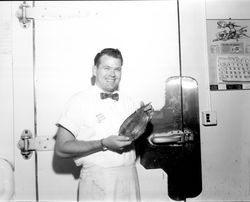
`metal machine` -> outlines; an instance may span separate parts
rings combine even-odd
[[[147,169],[151,169],[162,168],[168,175],[168,195],[175,200],[184,200],[190,197],[194,197],[200,194],[202,190],[201,161],[200,144],[199,112],[198,93],[198,86],[196,81],[190,77],[176,77],[167,78],[165,92],[165,106],[159,111],[155,111],[154,115],[151,122],[148,126],[146,133],[137,140],[137,148],[139,152],[141,160],[141,164]]]

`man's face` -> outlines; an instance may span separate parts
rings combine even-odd
[[[121,65],[122,67],[121,61],[120,59],[112,57],[113,56],[103,55],[100,59],[100,61],[98,67],[96,66],[93,67],[93,75],[97,76],[96,77],[96,85],[100,87],[104,92],[108,92],[109,93],[114,91],[118,89],[121,78]]]

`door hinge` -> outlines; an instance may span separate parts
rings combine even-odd
[[[16,13],[16,17],[17,17],[19,21],[21,26],[24,28],[28,28],[31,22],[31,19],[29,15],[27,15],[28,9],[32,8],[29,6],[31,5],[29,5],[24,1],[19,7],[19,8]]]
[[[22,132],[21,137],[18,143],[18,147],[21,151],[22,156],[26,159],[29,159],[32,155],[33,151],[53,151],[54,149],[54,147],[55,141],[53,136],[41,136],[33,137],[33,135],[31,131],[27,129],[26,129]]]
[[[78,7],[74,8],[62,7],[58,7],[58,5],[54,7],[50,6],[51,7],[34,7],[29,5],[24,1],[19,7],[19,8],[16,12],[16,16],[19,20],[20,23],[23,28],[28,28],[31,22],[31,20],[59,20],[75,18],[85,18],[90,16],[91,15],[97,15],[101,12],[100,11],[92,12],[78,8]]]

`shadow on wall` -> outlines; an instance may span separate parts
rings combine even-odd
[[[58,174],[72,174],[74,178],[74,179],[78,179],[80,175],[81,166],[76,166],[72,158],[61,158],[55,154],[55,152],[54,151],[52,164],[53,168],[53,170]],[[56,139],[56,136],[53,138]]]

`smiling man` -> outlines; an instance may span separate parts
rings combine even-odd
[[[118,90],[119,85],[121,78],[121,69],[123,62],[122,56],[118,50],[116,51],[110,52],[109,53],[110,49],[106,49],[101,52],[101,53],[97,54],[94,61],[95,65],[93,67],[93,76],[95,76],[96,80],[96,85],[100,88],[105,92],[107,92],[111,93],[117,90]]]
[[[135,163],[136,157],[133,142],[127,137],[119,135],[119,129],[124,120],[132,113],[136,110],[136,106],[132,100],[118,90],[121,79],[123,60],[121,52],[117,49],[110,48],[106,48],[96,55],[94,59],[94,65],[92,69],[93,76],[92,79],[92,84],[89,88],[74,95],[70,99],[57,123],[58,128],[55,149],[56,154],[64,158],[74,158],[76,165],[82,166],[79,187],[79,201],[140,201],[140,195],[138,178]],[[145,110],[153,112],[151,104]]]

